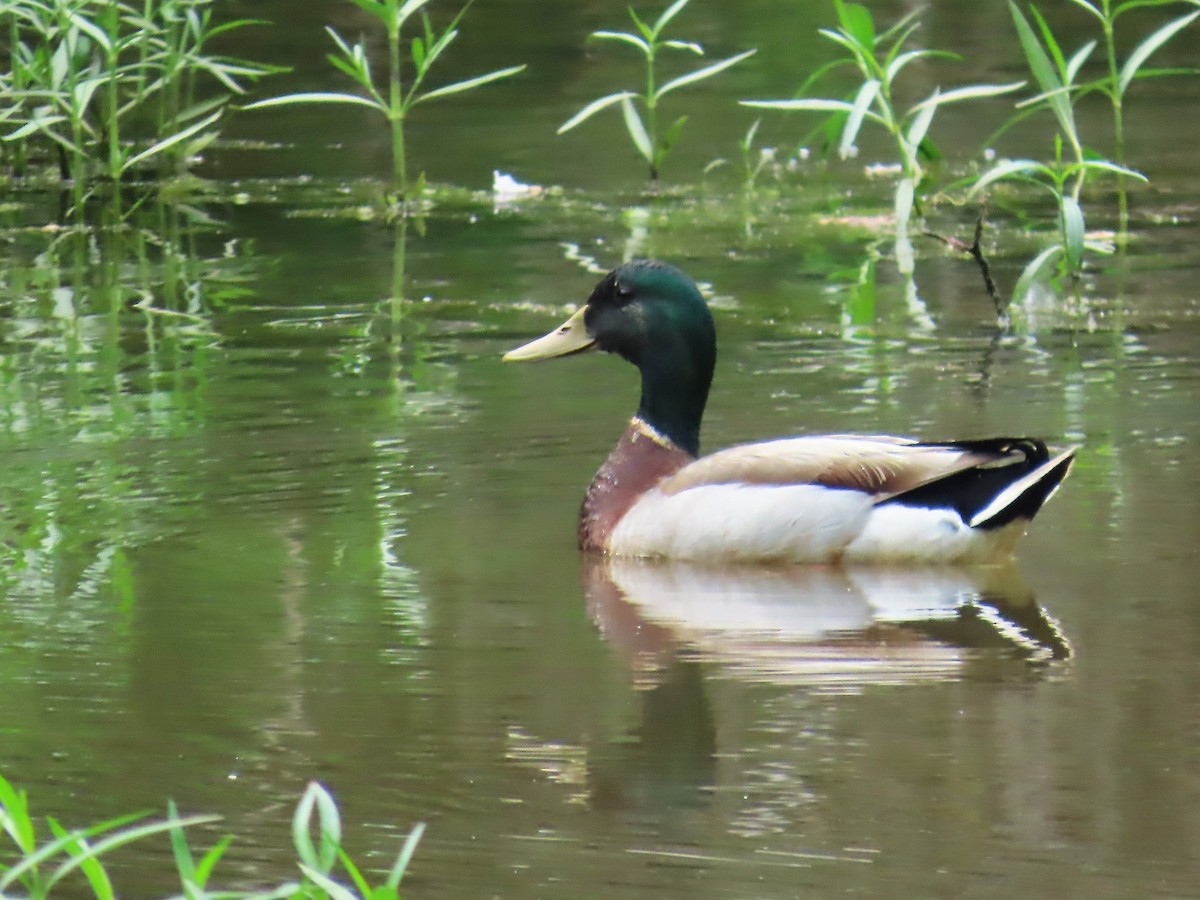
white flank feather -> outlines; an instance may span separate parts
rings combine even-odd
[[[917,562],[940,563],[989,562],[1009,558],[1027,523],[1020,520],[1000,529],[986,530],[972,529],[955,510],[909,507],[898,504],[877,506],[872,512],[864,528],[845,549],[843,559],[848,562]]]
[[[834,490],[815,485],[765,485],[719,484],[699,486],[670,495],[654,490],[639,499],[613,530],[609,544],[610,553],[621,556],[663,557],[710,561],[753,561],[824,562],[834,560],[876,512],[870,495],[856,491]]]

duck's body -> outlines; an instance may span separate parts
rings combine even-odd
[[[580,515],[579,544],[583,550],[619,556],[657,557],[717,562],[989,562],[1009,557],[1032,518],[1069,472],[1073,450],[1051,457],[1042,442],[1024,437],[932,443],[894,437],[823,436],[795,438],[738,446],[698,459],[699,428],[715,362],[715,336],[710,315],[692,280],[674,267],[642,261],[623,265],[600,282],[585,307],[555,331],[506,355],[509,361],[549,358],[596,348],[619,353],[643,372],[640,408],[587,491]]]

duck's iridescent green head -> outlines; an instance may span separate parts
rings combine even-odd
[[[637,259],[613,270],[597,284],[585,306],[556,330],[505,355],[506,362],[542,359],[596,349],[616,353],[636,365],[642,373],[642,396],[637,415],[688,452],[699,453],[699,429],[716,359],[715,330],[710,312],[693,280],[675,267],[658,262]]]

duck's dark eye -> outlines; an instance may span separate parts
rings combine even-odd
[[[634,290],[629,286],[618,283],[615,287],[615,292],[618,302],[622,304],[628,303],[634,297]]]

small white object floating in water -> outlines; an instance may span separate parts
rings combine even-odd
[[[494,203],[499,206],[542,195],[546,191],[542,186],[526,184],[519,181],[509,174],[493,170],[493,195]]]

